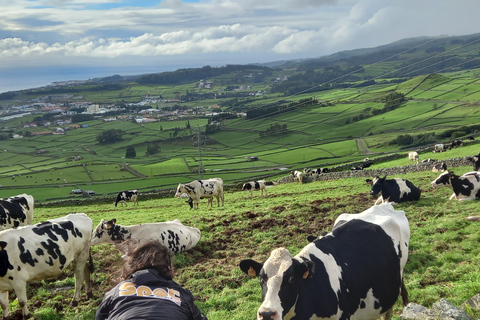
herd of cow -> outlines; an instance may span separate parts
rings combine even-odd
[[[365,180],[371,187],[370,195],[380,195],[372,207],[361,213],[340,215],[336,220],[331,232],[315,237],[295,256],[283,248],[273,250],[269,258],[263,264],[250,259],[242,260],[238,267],[249,276],[259,276],[262,289],[262,303],[257,312],[257,319],[264,320],[328,318],[333,319],[376,319],[381,316],[390,319],[392,315],[392,308],[400,294],[405,305],[409,298],[403,282],[403,270],[407,261],[410,230],[404,211],[394,210],[392,203],[420,200],[421,190],[409,181],[401,178],[389,179],[377,177]],[[139,242],[153,237],[165,244],[173,253],[183,252],[192,248],[199,242],[201,233],[199,229],[183,225],[179,220],[128,226],[117,225],[115,219],[108,221],[102,219],[94,230],[92,220],[84,213],[71,214],[32,225],[34,204],[32,195],[23,194],[0,200],[0,304],[4,319],[9,317],[9,290],[14,290],[24,318],[28,316],[26,284],[30,281],[56,277],[66,268],[74,267],[75,289],[71,304],[77,306],[84,283],[88,298],[92,295],[90,280],[91,246],[106,243],[120,243],[128,239]],[[459,176],[447,170],[445,163],[433,169],[442,173],[430,185],[435,188],[449,186],[454,192],[450,199],[467,200],[480,198],[480,154],[469,158],[473,162],[475,171]],[[201,199],[208,199],[207,207],[212,206],[213,198],[217,199],[217,205],[224,204],[223,179],[213,178],[178,185],[175,196],[179,198],[186,196],[191,207],[197,209]],[[115,200],[114,205],[128,201],[138,204],[138,190],[120,191]],[[262,180],[245,183],[242,189],[251,193],[257,189],[267,196],[266,182]],[[297,182],[301,182],[303,174],[322,174],[324,169],[291,172]]]

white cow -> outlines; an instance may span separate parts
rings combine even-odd
[[[433,152],[435,153],[442,152],[447,150],[447,147],[443,144],[435,144],[434,147]]]
[[[27,306],[26,284],[28,281],[39,280],[58,277],[65,268],[74,267],[75,281],[75,292],[70,305],[77,306],[83,282],[85,282],[88,298],[92,297],[90,278],[90,272],[87,264],[90,254],[90,246],[93,224],[91,219],[83,213],[71,214],[64,217],[50,220],[33,225],[24,226],[16,229],[9,229],[0,232],[0,303],[3,313],[3,318],[7,319],[9,315],[9,290],[14,289],[25,320],[29,314]]]
[[[183,225],[178,219],[171,221],[155,223],[147,223],[138,225],[124,226],[116,224],[116,218],[109,221],[102,219],[93,232],[91,245],[96,245],[104,243],[120,243],[126,240],[130,240],[138,244],[152,239],[157,240],[164,244],[171,252],[176,253],[183,252],[192,248],[198,243],[201,233],[199,229]]]
[[[33,220],[34,202],[33,196],[26,194],[22,194],[16,196],[0,199],[0,231],[6,229],[11,228],[15,228],[20,226],[32,224]]]
[[[418,164],[419,162],[419,156],[417,152],[413,151],[408,153],[409,161],[414,162]]]
[[[179,184],[176,191],[175,197],[180,198],[183,194],[187,194],[192,200],[194,209],[198,209],[199,199],[216,197],[217,201],[217,205],[220,206],[220,199],[223,207],[224,203],[223,180],[220,178],[212,178],[207,180],[195,180],[189,183],[185,184]],[[207,202],[207,207],[212,205],[211,201]]]

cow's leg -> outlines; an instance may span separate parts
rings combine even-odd
[[[199,207],[199,199],[194,199],[193,203],[194,205],[194,209],[198,209]]]
[[[7,319],[9,315],[9,292],[7,291],[4,291],[0,292],[0,305],[2,310],[3,318],[3,319]]]
[[[384,203],[383,198],[383,196],[380,196],[376,201],[374,204],[374,205],[378,205],[380,203]]]
[[[454,193],[450,196],[449,200],[456,199],[457,199],[456,194]]]
[[[393,308],[390,308],[386,313],[381,316],[381,319],[384,320],[391,320],[393,315]]]
[[[17,300],[21,309],[22,309],[22,313],[25,320],[28,317],[29,313],[27,304],[26,283],[27,282],[21,281],[20,281],[12,286],[17,296]]]

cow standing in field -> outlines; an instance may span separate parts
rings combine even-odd
[[[224,207],[224,201],[223,180],[220,178],[212,178],[207,180],[195,180],[189,183],[185,184],[179,184],[176,191],[175,197],[180,198],[183,194],[187,194],[192,200],[194,209],[198,209],[198,206],[200,199],[216,197],[217,201],[217,206],[220,206],[220,199]],[[212,202],[210,199],[207,203],[207,208],[212,206]]]
[[[433,150],[434,153],[443,152],[447,150],[447,146],[446,146],[443,144],[435,144]]]
[[[260,276],[262,291],[262,303],[257,312],[257,320],[322,319],[336,320],[351,319],[373,320],[383,316],[387,319],[391,319],[393,313],[392,308],[401,293],[404,305],[408,303],[407,293],[403,281],[403,271],[408,258],[408,247],[410,236],[409,224],[404,212],[394,210],[391,204],[378,205],[358,214],[342,214],[336,220],[332,231],[308,244],[295,257],[285,248],[275,249],[263,264],[250,259],[241,261],[239,265],[242,271],[250,276]]]
[[[436,189],[442,187],[449,186],[454,192],[450,198],[450,200],[454,199],[462,201],[480,199],[480,173],[475,171],[466,173],[461,176],[455,175],[454,172],[446,171],[441,174],[441,175],[431,182],[431,186]]]
[[[459,139],[457,139],[453,141],[450,146],[450,149],[454,149],[452,148],[463,146],[463,141]]]
[[[125,204],[123,205],[127,206],[127,203],[125,202],[129,201],[133,202],[134,206],[136,203],[138,206],[138,194],[137,190],[126,190],[128,191],[123,191],[118,194],[114,203],[114,206],[117,207],[117,204],[120,203]]]
[[[419,156],[417,152],[413,151],[408,153],[408,157],[410,162],[415,162],[417,165],[419,162]]]
[[[249,190],[252,198],[253,194],[253,191],[258,190],[262,191],[261,192],[261,196],[263,197],[264,195],[264,191],[265,191],[265,195],[268,195],[266,187],[266,182],[265,180],[261,180],[259,181],[253,181],[245,183],[242,188],[243,191],[248,190]]]
[[[12,228],[16,228],[20,226],[32,224],[33,220],[34,202],[33,196],[25,194],[21,194],[16,196],[0,199],[0,231],[5,229]]]
[[[75,290],[71,305],[75,307],[78,303],[83,282],[86,284],[87,297],[92,298],[90,278],[90,271],[87,264],[90,254],[90,246],[93,224],[91,219],[82,213],[78,213],[32,225],[25,226],[0,232],[0,303],[3,313],[3,318],[7,319],[9,315],[9,290],[14,289],[25,320],[28,315],[26,285],[27,281],[40,280],[58,277],[68,267],[74,267],[75,283]]]
[[[421,192],[419,188],[409,181],[404,179],[398,178],[391,179],[387,180],[385,175],[383,178],[377,176],[372,180],[367,178],[366,182],[371,185],[370,195],[375,196],[381,194],[375,203],[375,204],[389,202],[398,203],[406,201],[416,201],[420,199]]]
[[[292,170],[291,172],[292,178],[293,176],[294,182],[304,183],[303,182],[303,178],[304,174],[300,171],[296,170]]]
[[[181,253],[194,247],[199,241],[201,233],[199,229],[183,225],[178,219],[171,221],[155,223],[147,223],[138,225],[124,226],[116,224],[116,219],[108,220],[102,219],[93,232],[91,241],[91,245],[96,245],[104,243],[120,244],[124,241],[129,240],[136,244],[142,243],[148,240],[158,240],[163,244],[173,253]]]

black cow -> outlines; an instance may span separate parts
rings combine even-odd
[[[133,203],[138,205],[138,194],[137,190],[129,190],[127,191],[123,191],[118,194],[114,203],[114,206],[117,207],[117,204],[120,202],[127,206],[126,201],[132,201]]]
[[[240,269],[251,277],[259,275],[262,288],[262,304],[257,312],[257,319],[269,320],[292,319],[328,319],[332,320],[349,319],[376,319],[383,315],[388,319],[393,315],[392,308],[401,292],[404,306],[407,302],[406,290],[403,284],[403,270],[408,258],[408,246],[410,235],[408,221],[403,211],[396,211],[391,204],[386,203],[369,209],[359,214],[343,214],[338,217],[331,233],[314,240],[294,256],[285,248],[275,249],[263,264],[250,259],[240,261]]]
[[[381,193],[381,196],[376,200],[375,204],[387,202],[391,202],[398,203],[406,201],[415,201],[420,199],[421,192],[419,188],[409,181],[404,179],[398,178],[391,179],[387,180],[385,175],[383,178],[376,176],[373,180],[367,179],[366,182],[371,185],[370,195],[375,196]]]

